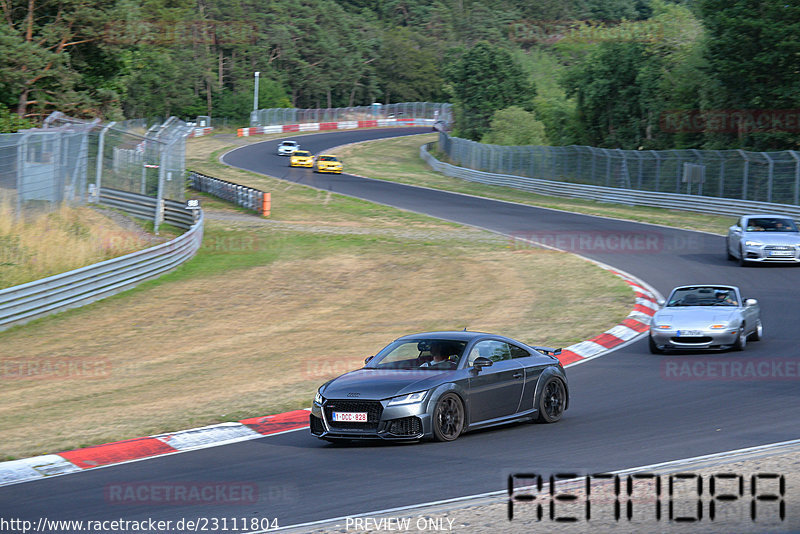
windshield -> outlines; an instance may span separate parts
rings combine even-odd
[[[297,142],[291,141],[285,141],[281,143],[283,145],[281,146],[292,147],[297,146]]]
[[[365,368],[380,369],[418,369],[441,370],[456,369],[466,346],[467,342],[445,339],[410,339],[412,340],[395,341],[382,350],[367,364]]]
[[[738,301],[735,291],[729,287],[704,286],[677,288],[670,296],[667,306],[671,307],[690,306],[738,306]]]
[[[308,157],[311,155],[310,152],[304,151],[295,151],[293,154],[293,156],[300,157]]]
[[[793,220],[786,218],[749,218],[747,224],[746,231],[751,232],[797,232],[798,230]]]
[[[338,161],[338,159],[334,156],[320,156],[319,160],[320,159],[322,161]]]

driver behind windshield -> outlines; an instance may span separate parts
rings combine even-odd
[[[447,356],[445,352],[443,344],[439,342],[433,342],[430,347],[430,353],[432,357],[432,360],[422,363],[419,367],[430,367],[435,366],[440,363],[447,361]]]

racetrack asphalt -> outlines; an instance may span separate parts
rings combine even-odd
[[[722,236],[557,211],[346,175],[318,175],[307,169],[289,169],[287,159],[275,155],[276,140],[242,147],[223,156],[227,164],[323,189],[490,230],[559,245],[637,276],[665,295],[675,285],[694,283],[738,284],[746,296],[759,299],[766,334],[762,341],[749,344],[744,352],[651,356],[644,339],[569,370],[571,404],[562,421],[554,425],[520,424],[467,434],[451,443],[332,445],[317,440],[306,431],[289,432],[260,439],[0,488],[0,517],[103,520],[107,519],[276,518],[281,526],[504,489],[508,473],[538,471],[603,472],[800,438],[800,391],[797,375],[786,377],[787,369],[798,365],[799,268],[782,266],[742,268],[725,260]],[[111,495],[121,487],[153,487],[174,484],[252,485],[258,495],[253,503],[218,497],[216,504],[187,502],[164,505],[151,497],[120,504]],[[430,130],[397,128],[299,136],[302,147],[318,154],[331,147],[375,138],[426,132]],[[709,361],[766,364],[767,375],[740,379],[712,377]]]

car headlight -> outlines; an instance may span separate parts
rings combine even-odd
[[[671,329],[671,325],[667,324],[659,324],[654,328],[662,330],[666,330]]]
[[[727,328],[728,325],[726,324],[714,324],[709,327],[712,329],[718,330],[719,329],[723,329]]]
[[[321,405],[324,401],[324,399],[319,390],[318,390],[315,395],[314,402],[317,404]]]
[[[406,405],[411,404],[418,403],[423,401],[428,391],[421,391],[417,392],[392,398],[387,405],[389,406]]]
[[[762,246],[762,243],[754,240],[746,240],[744,244],[746,245],[744,246],[750,246],[757,247]]]

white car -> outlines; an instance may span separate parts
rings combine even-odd
[[[754,214],[740,217],[736,224],[730,227],[726,241],[726,251],[728,260],[738,260],[739,264],[744,266],[751,262],[763,262],[800,263],[800,233],[791,216],[776,214]]]
[[[649,331],[649,348],[651,353],[657,354],[670,350],[728,349],[743,350],[748,340],[757,341],[764,337],[759,304],[756,299],[742,297],[739,287],[726,285],[690,285],[675,287],[667,299],[663,307],[654,314]]]
[[[300,149],[299,144],[295,141],[288,140],[290,141],[282,141],[279,145],[277,149],[277,154],[283,156],[290,156],[294,152]]]

